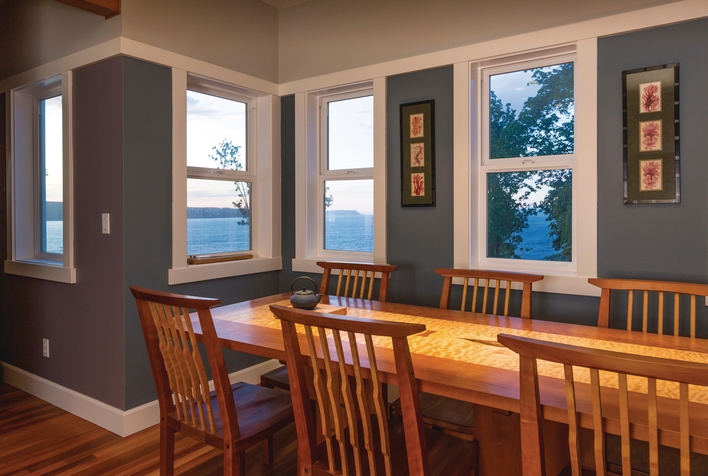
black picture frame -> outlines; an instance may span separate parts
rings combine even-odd
[[[679,76],[679,62],[630,70],[622,72],[623,86],[623,162],[624,204],[680,203],[681,198],[680,189]]]
[[[401,141],[401,205],[405,207],[428,206],[435,206],[435,152],[434,129],[434,100],[400,104]]]

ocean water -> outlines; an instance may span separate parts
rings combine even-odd
[[[522,235],[522,242],[517,248],[516,252],[522,259],[531,260],[542,260],[547,256],[557,252],[553,250],[549,233],[548,222],[546,220],[547,215],[540,213],[537,216],[528,216],[528,221],[529,227],[525,229]]]
[[[241,225],[242,218],[232,217],[230,218],[191,218],[187,220],[187,255],[209,254],[227,252],[244,251],[251,249],[250,224]]]
[[[203,218],[201,219],[188,219],[187,251],[189,255],[206,254],[234,251],[250,250],[250,225],[239,225],[240,218]],[[373,215],[332,213],[328,211],[325,226],[325,248],[332,250],[373,252]],[[544,214],[528,217],[529,226],[522,235],[523,241],[516,250],[521,259],[540,260],[554,252],[548,232],[548,223]],[[47,236],[48,252],[63,253],[62,239],[63,221],[47,221]]]
[[[365,215],[354,212],[330,211],[326,212],[325,227],[325,249],[330,250],[367,252],[373,252],[373,215]]]

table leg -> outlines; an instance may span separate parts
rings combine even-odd
[[[473,409],[474,419],[474,437],[478,442],[479,447],[478,476],[521,476],[522,472],[520,433],[520,414],[503,411],[480,405],[474,405]],[[558,475],[569,462],[568,437],[568,425],[545,420],[543,428],[547,475]]]

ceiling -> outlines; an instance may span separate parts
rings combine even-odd
[[[281,9],[297,4],[304,2],[308,0],[260,0],[263,2],[279,9]]]

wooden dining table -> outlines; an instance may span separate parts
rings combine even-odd
[[[521,474],[518,355],[497,343],[496,336],[503,333],[630,353],[708,362],[708,343],[704,340],[537,320],[474,313],[394,303],[328,296],[324,296],[319,309],[367,318],[426,324],[426,332],[408,338],[416,377],[421,391],[472,402],[475,422],[475,437],[480,447],[478,475],[488,476]],[[217,333],[224,348],[281,360],[285,358],[280,323],[269,310],[269,304],[289,305],[290,292],[244,302],[212,308],[212,314]],[[556,474],[567,463],[567,415],[562,367],[548,365],[538,367],[543,410],[548,474]],[[692,451],[708,455],[708,390],[698,390],[691,404]],[[678,446],[677,423],[670,421],[675,406],[663,404],[659,419],[662,445]],[[389,364],[393,360],[384,358],[379,366],[391,384],[395,384],[395,373]],[[637,429],[632,435],[642,440],[642,429]],[[671,388],[663,397],[672,402]],[[382,344],[381,352],[384,356],[391,352]],[[200,333],[199,322],[195,320],[195,332]],[[613,425],[608,420],[608,431],[613,432]]]

